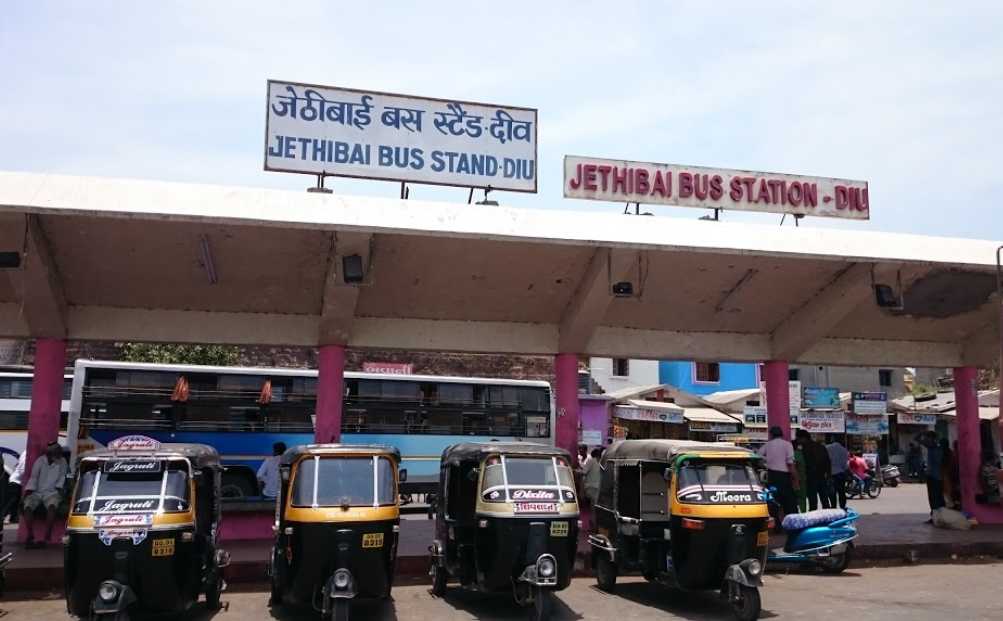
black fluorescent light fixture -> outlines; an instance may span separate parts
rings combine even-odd
[[[20,252],[14,251],[0,251],[0,269],[8,269],[20,267],[21,261],[21,256]]]

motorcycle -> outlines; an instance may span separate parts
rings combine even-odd
[[[881,477],[884,484],[890,487],[896,487],[900,484],[901,475],[900,470],[897,466],[889,464],[881,467]]]
[[[769,550],[767,558],[767,568],[774,564],[779,564],[817,567],[826,573],[835,574],[843,572],[851,562],[854,546],[853,541],[858,535],[854,522],[859,519],[860,515],[851,509],[823,509],[810,512],[785,516],[781,525],[787,536],[784,547]]]
[[[872,469],[868,471],[868,477],[866,481],[861,481],[855,476],[850,475],[846,482],[846,487],[845,491],[847,498],[851,499],[858,498],[862,499],[865,495],[873,499],[877,498],[880,495],[883,485],[881,478],[875,476],[875,471]]]

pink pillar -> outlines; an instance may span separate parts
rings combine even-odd
[[[31,403],[28,420],[28,431],[26,448],[27,456],[22,485],[27,483],[33,464],[38,457],[44,454],[46,445],[59,439],[60,417],[66,355],[66,343],[63,339],[39,338],[36,343]],[[22,519],[18,532],[18,540],[24,542],[27,536],[27,529]],[[41,539],[44,534],[42,521],[38,520],[36,527],[36,539]]]
[[[341,345],[324,345],[319,348],[318,363],[318,375],[315,432],[315,442],[320,443],[336,443],[340,441],[344,387],[345,346]]]
[[[767,418],[769,427],[778,426],[783,430],[785,439],[791,440],[789,377],[789,364],[785,361],[766,361],[764,367],[767,408]]]
[[[555,385],[557,414],[556,418],[555,445],[571,452],[573,463],[577,463],[578,428],[579,423],[578,378],[578,358],[576,354],[560,353],[555,358]]]
[[[955,396],[959,470],[963,509],[974,515],[981,523],[1003,523],[1003,509],[998,505],[992,506],[976,504],[975,496],[980,490],[980,472],[982,451],[981,442],[979,408],[976,389],[977,379],[977,369],[973,367],[957,367],[953,371]]]

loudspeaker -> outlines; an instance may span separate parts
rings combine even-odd
[[[364,269],[362,257],[356,254],[343,257],[342,261],[343,273],[343,281],[348,284],[359,283],[364,280]]]
[[[0,252],[0,269],[19,268],[21,261],[21,253],[14,251],[10,251],[8,252]]]
[[[617,297],[631,297],[633,294],[633,286],[631,282],[627,281],[622,281],[613,284],[612,289],[612,293]]]

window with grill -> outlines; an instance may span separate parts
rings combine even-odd
[[[715,362],[711,363],[699,363],[695,363],[695,377],[697,382],[706,382],[715,383],[720,382],[720,364]]]

